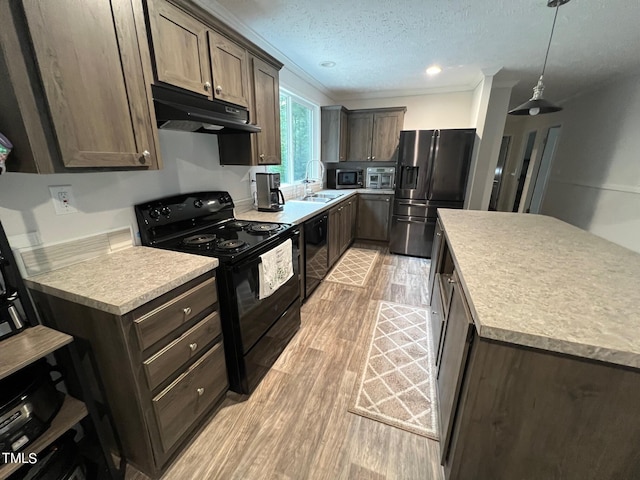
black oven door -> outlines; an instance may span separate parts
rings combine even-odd
[[[238,319],[243,355],[247,353],[295,300],[299,301],[300,295],[299,268],[299,249],[298,244],[299,234],[292,238],[292,254],[294,274],[289,280],[270,296],[260,300],[259,295],[258,253],[252,260],[243,263],[233,268],[233,289],[236,295],[238,312]]]
[[[291,237],[286,237],[237,264],[222,269],[219,276],[224,286],[221,291],[225,298],[220,299],[223,316],[223,335],[231,390],[244,394],[250,393],[275,361],[298,329],[300,324],[299,231],[296,229]],[[259,255],[274,247],[287,238],[292,238],[292,256],[294,275],[271,295],[263,299],[259,300]]]

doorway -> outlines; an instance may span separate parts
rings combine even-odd
[[[511,136],[503,136],[499,153],[498,161],[496,166],[494,180],[493,179],[492,190],[489,205],[489,211],[496,211],[497,209],[498,199],[500,195],[503,179],[504,168],[508,157],[509,148],[511,141]]]
[[[533,190],[528,207],[524,210],[528,213],[539,213],[541,209],[543,200],[551,170],[551,166],[557,147],[560,134],[561,126],[554,126],[548,129],[544,144],[542,157],[537,172]]]
[[[516,194],[512,210],[512,212],[518,212],[524,187],[524,186],[529,168],[537,134],[537,131],[533,131],[529,133],[525,149],[519,176],[518,181]]]

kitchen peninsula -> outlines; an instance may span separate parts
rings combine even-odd
[[[640,478],[640,418],[637,409],[640,404],[640,300],[640,255],[551,217],[495,212],[440,210],[429,285],[437,352],[438,390],[440,403],[441,457],[447,479],[573,479]]]

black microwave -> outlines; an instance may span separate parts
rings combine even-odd
[[[364,186],[363,177],[363,169],[327,169],[327,188],[332,189],[346,189],[361,188]]]

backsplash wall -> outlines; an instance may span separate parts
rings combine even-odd
[[[137,231],[135,217],[132,206],[144,201],[174,194],[202,190],[228,190],[236,202],[250,199],[250,168],[239,166],[221,166],[219,160],[217,136],[171,131],[160,131],[159,136],[164,165],[163,170],[146,172],[132,171],[44,175],[8,173],[0,176],[0,219],[9,237],[37,231],[44,244],[59,242],[130,225]],[[79,212],[66,215],[55,215],[49,189],[49,185],[71,185]]]

